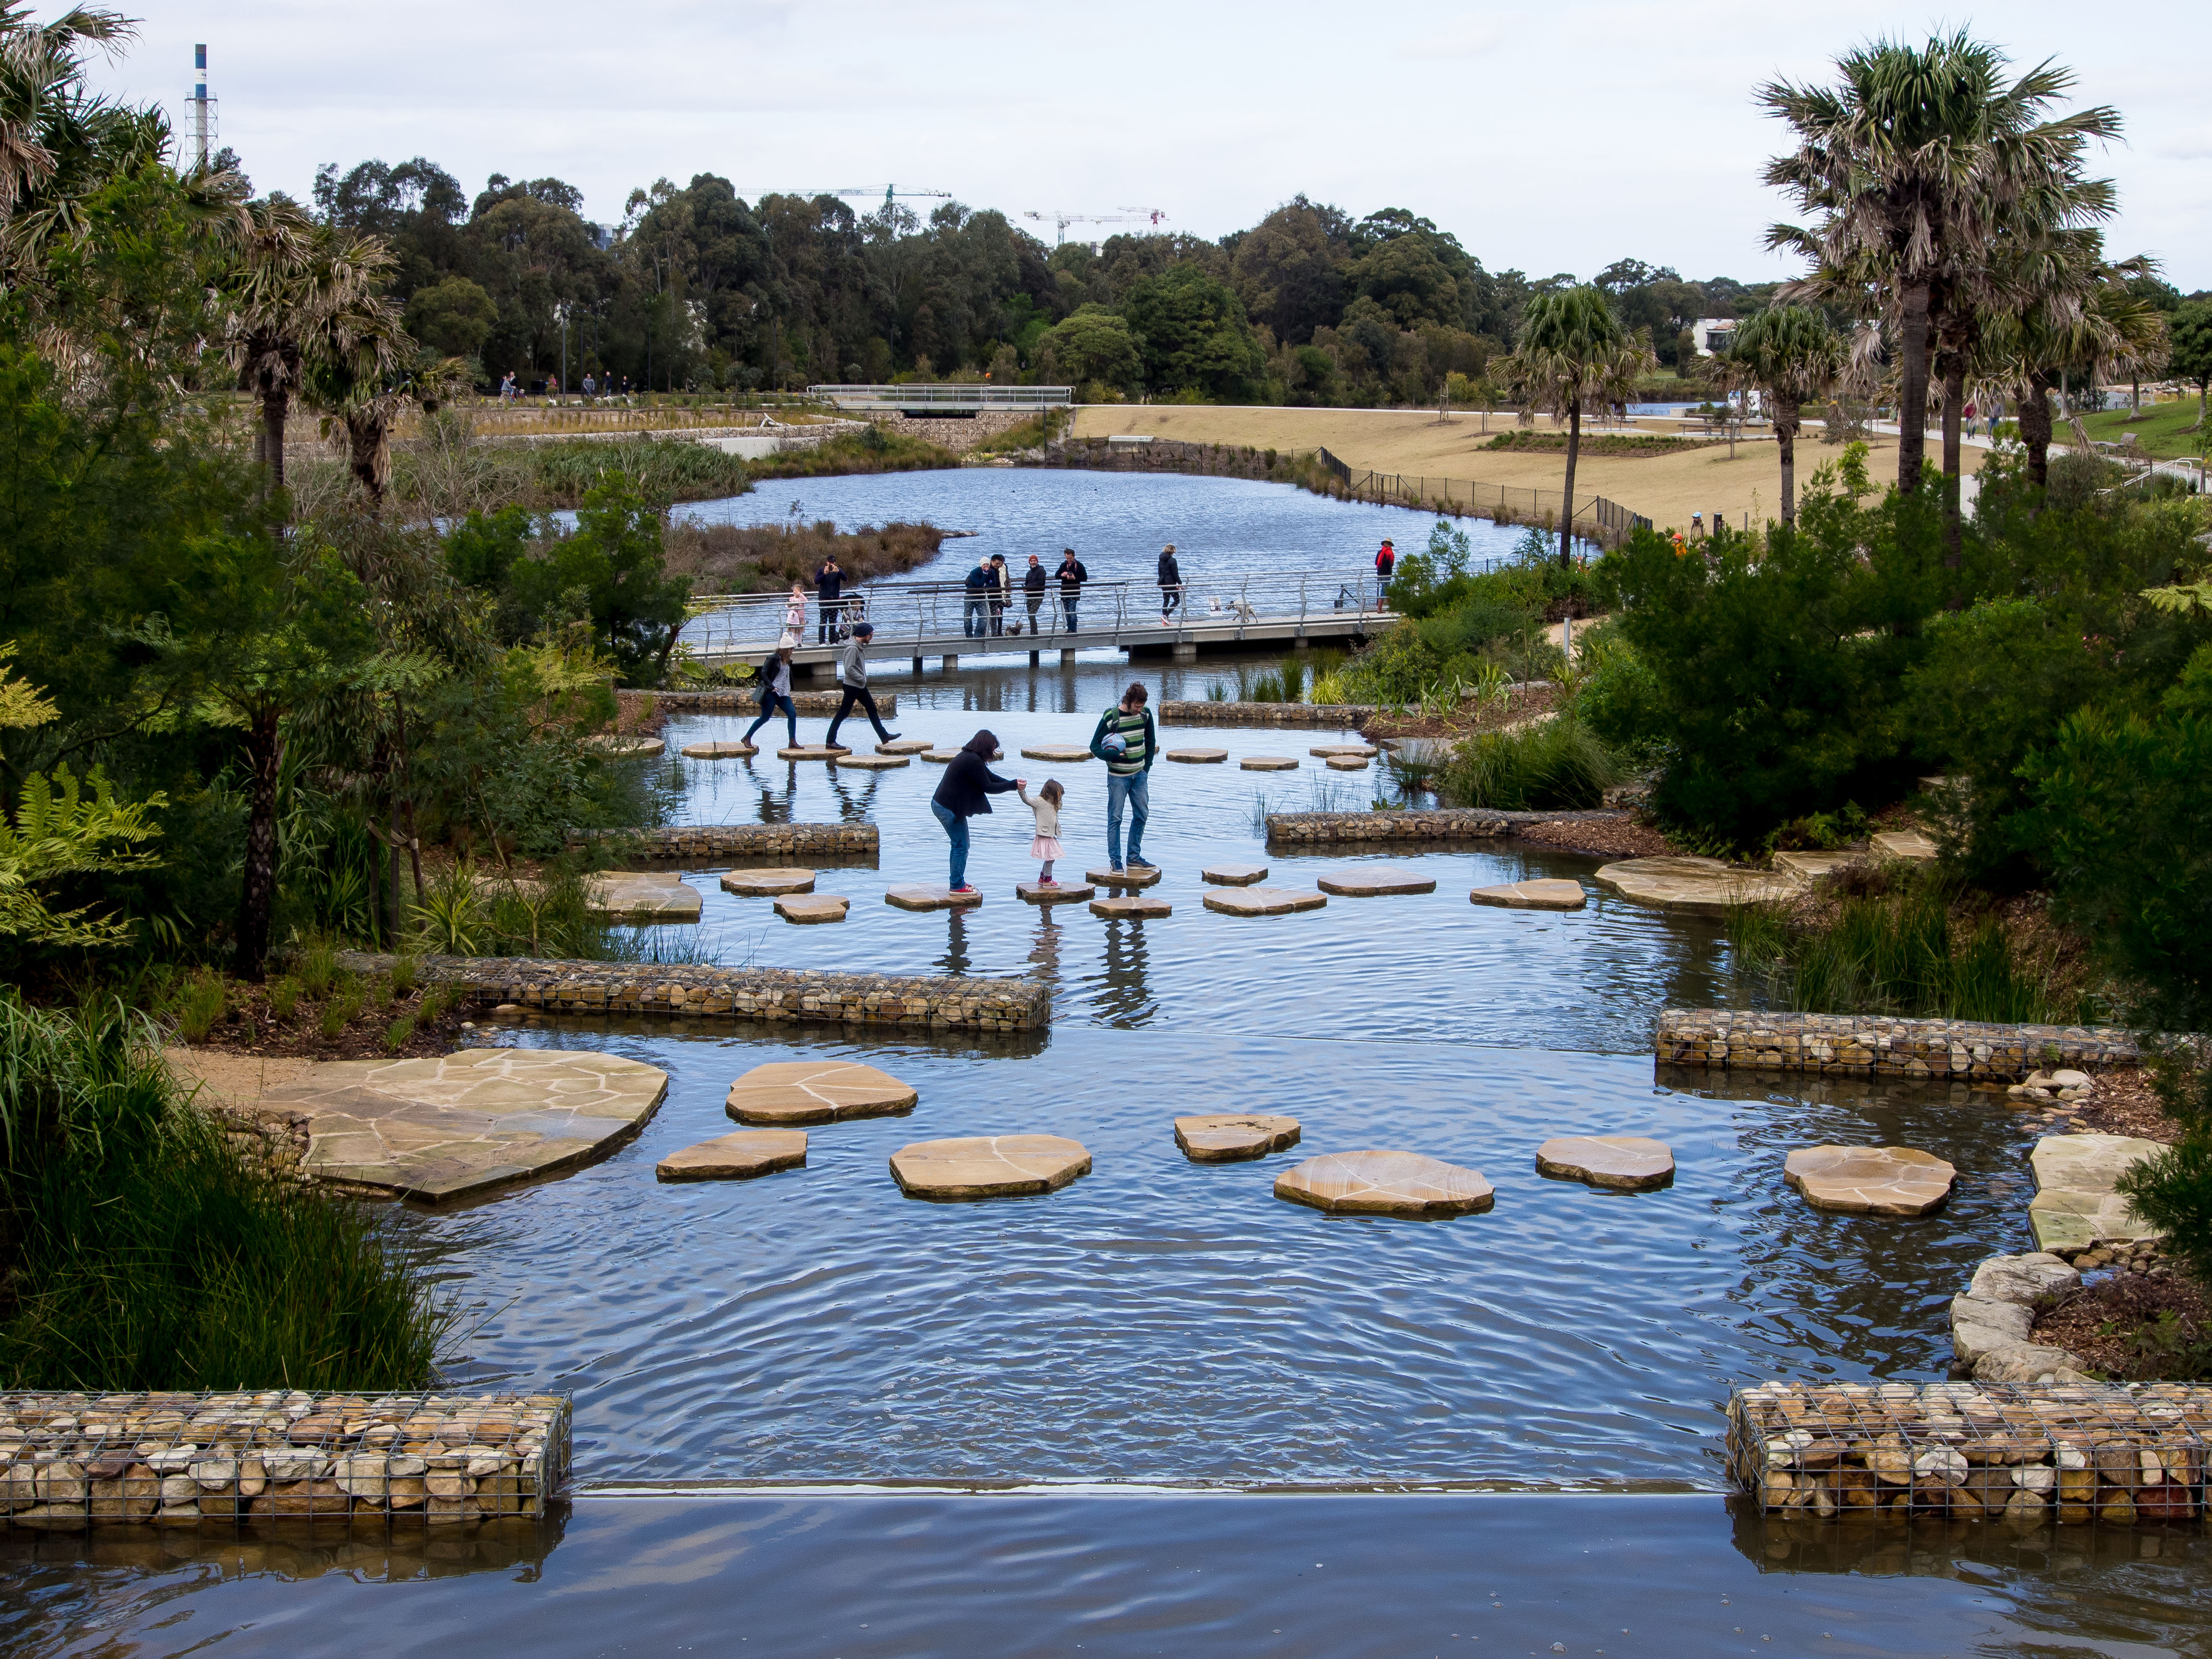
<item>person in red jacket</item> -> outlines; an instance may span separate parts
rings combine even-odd
[[[1387,538],[1382,540],[1375,558],[1378,594],[1387,586],[1392,576],[1395,566],[1395,556],[1392,541]]]

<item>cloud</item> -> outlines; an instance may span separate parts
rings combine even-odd
[[[1510,31],[1501,24],[1486,22],[1469,25],[1431,40],[1401,45],[1394,54],[1401,60],[1421,61],[1438,59],[1470,59],[1492,54],[1510,39]]]

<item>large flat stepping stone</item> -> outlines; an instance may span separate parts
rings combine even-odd
[[[1225,749],[1194,747],[1164,750],[1164,758],[1171,762],[1189,764],[1215,764],[1225,763],[1229,754]]]
[[[775,913],[787,922],[805,925],[842,922],[848,916],[850,901],[843,896],[823,894],[803,894],[778,896],[774,902]]]
[[[1194,1163],[1222,1163],[1256,1159],[1297,1145],[1300,1138],[1301,1126],[1295,1118],[1270,1115],[1182,1115],[1174,1120],[1175,1143]]]
[[[690,1146],[670,1155],[656,1165],[656,1177],[664,1182],[753,1178],[784,1170],[805,1166],[808,1137],[803,1129],[757,1129],[736,1131]]]
[[[938,764],[948,764],[962,752],[959,748],[948,749],[936,749],[927,750],[921,757],[927,762]],[[993,754],[993,760],[1000,760],[1004,758],[1004,750],[995,750]]]
[[[1474,888],[1470,894],[1471,902],[1478,905],[1514,908],[1563,911],[1581,910],[1587,906],[1587,894],[1578,882],[1562,878],[1535,878],[1519,882]]]
[[[1663,1142],[1636,1136],[1576,1136],[1548,1139],[1536,1152],[1536,1167],[1540,1174],[1553,1177],[1579,1180],[1595,1187],[1624,1191],[1651,1190],[1668,1185],[1673,1178],[1675,1166],[1669,1149]]]
[[[917,1091],[875,1067],[845,1060],[770,1062],[753,1067],[732,1082],[725,1108],[731,1118],[745,1124],[787,1127],[904,1114],[918,1102]]]
[[[1838,1212],[1914,1218],[1927,1213],[1945,1202],[1957,1177],[1954,1165],[1925,1152],[1903,1147],[1860,1147],[1826,1145],[1792,1151],[1785,1160],[1785,1180],[1814,1208]]]
[[[1246,864],[1224,864],[1206,866],[1200,872],[1203,881],[1210,884],[1229,886],[1247,886],[1263,882],[1269,874],[1268,866]]]
[[[1163,918],[1172,915],[1171,902],[1164,897],[1141,893],[1124,893],[1092,900],[1088,908],[1094,915],[1105,919],[1141,920]]]
[[[980,890],[967,894],[955,894],[948,887],[907,884],[890,888],[885,894],[885,902],[892,907],[911,911],[923,911],[958,908],[981,904],[982,896]]]
[[[1278,915],[1325,908],[1328,897],[1321,892],[1262,886],[1254,886],[1206,893],[1202,902],[1207,909],[1234,915],[1247,916]]]
[[[911,764],[911,757],[902,755],[841,753],[834,757],[830,763],[839,769],[852,769],[878,771],[906,767]]]
[[[1808,884],[1864,860],[1866,855],[1854,850],[1776,851],[1771,860],[1775,869]]]
[[[1480,1172],[1411,1152],[1371,1150],[1322,1155],[1307,1160],[1279,1176],[1274,1183],[1275,1196],[1334,1213],[1442,1218],[1487,1211],[1494,1206],[1494,1190]]]
[[[685,744],[680,751],[684,757],[695,759],[713,760],[751,757],[758,752],[757,745],[743,742],[709,742]]]
[[[1240,769],[1263,772],[1283,771],[1297,769],[1302,763],[1296,757],[1266,756],[1249,756],[1239,759]]]
[[[1162,871],[1157,866],[1139,866],[1118,871],[1109,868],[1095,868],[1086,872],[1086,879],[1099,886],[1118,888],[1142,888],[1156,884],[1162,878]]]
[[[889,1167],[908,1196],[942,1200],[962,1200],[1038,1194],[1056,1191],[1091,1170],[1091,1156],[1079,1141],[1042,1133],[948,1139],[911,1144],[891,1155]]]
[[[304,1078],[262,1091],[257,1103],[304,1112],[310,1118],[307,1172],[341,1186],[440,1204],[580,1166],[629,1139],[651,1117],[665,1093],[668,1074],[656,1067],[598,1051],[490,1048],[429,1059],[345,1061],[314,1065]]]
[[[1095,759],[1087,747],[1065,744],[1039,744],[1032,746],[1024,746],[1019,752],[1024,757],[1050,762],[1075,763]]]
[[[731,870],[722,874],[719,883],[723,890],[741,896],[767,896],[812,892],[817,878],[817,871],[795,866]]]
[[[1314,745],[1308,751],[1314,757],[1327,758],[1331,757],[1370,759],[1380,751],[1376,746],[1364,743],[1339,743]]]
[[[623,759],[657,757],[665,753],[665,744],[662,739],[650,737],[617,737],[603,735],[586,739],[586,745],[611,758]]]
[[[2164,1144],[2140,1138],[2104,1134],[2053,1134],[2037,1139],[2030,1161],[2039,1189],[2030,1204],[2029,1220],[2039,1250],[2072,1253],[2101,1243],[2157,1237],[2160,1231],[2142,1221],[2114,1188],[2119,1176],[2143,1159],[2166,1150]]]
[[[1096,896],[1097,888],[1089,883],[1056,884],[1048,886],[1035,881],[1023,881],[1017,884],[1017,896],[1025,902],[1043,906],[1070,902],[1088,902]]]
[[[677,876],[648,872],[596,872],[586,879],[587,904],[593,912],[623,921],[643,924],[696,923],[701,918],[703,901],[700,892]]]
[[[1621,860],[1601,866],[1594,876],[1598,884],[1632,901],[1680,913],[1723,915],[1739,905],[1789,898],[1801,890],[1797,881],[1785,873],[1735,869],[1714,858],[1669,856]]]
[[[1911,830],[1873,835],[1869,839],[1870,849],[1879,857],[1912,861],[1927,861],[1937,859],[1940,850],[1935,840],[1922,831]]]
[[[1350,772],[1364,771],[1370,769],[1369,760],[1353,756],[1332,756],[1325,758],[1324,764],[1328,769]]]
[[[924,738],[899,738],[875,744],[875,752],[879,755],[890,756],[911,756],[931,750],[934,746],[932,740]]]
[[[1328,894],[1352,896],[1370,896],[1433,892],[1437,884],[1434,877],[1424,877],[1403,869],[1387,866],[1358,866],[1325,873],[1316,879],[1318,889]]]
[[[780,748],[776,750],[777,758],[787,761],[809,761],[827,762],[837,759],[851,752],[842,746],[834,748],[824,745],[801,745]]]

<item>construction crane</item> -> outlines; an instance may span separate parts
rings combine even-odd
[[[898,198],[930,198],[950,199],[951,192],[930,190],[896,191],[895,185],[887,185],[883,194],[884,207],[889,210]],[[787,191],[783,193],[807,198],[823,196],[846,198],[871,198],[875,194],[873,186],[855,188]]]
[[[1064,245],[1066,228],[1073,224],[1107,224],[1148,222],[1156,228],[1167,216],[1164,210],[1125,209],[1112,215],[1094,215],[1054,211],[1028,210],[1023,216],[1042,222],[1049,221],[1055,225],[1057,246]]]

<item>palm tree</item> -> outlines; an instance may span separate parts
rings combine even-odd
[[[2086,366],[2093,376],[2102,368],[2125,368],[2157,361],[2166,345],[2165,323],[2152,301],[2130,289],[2129,279],[2149,272],[2150,262],[2141,258],[2113,263],[2097,258],[2071,270],[2054,263],[2041,272],[2049,289],[2031,304],[1991,317],[1978,341],[1972,367],[1978,384],[2014,401],[2032,481],[2039,488],[2048,484],[2048,453],[2053,433],[2051,399],[2066,369]],[[2077,434],[2086,450],[2087,435]]]
[[[315,367],[307,375],[306,395],[335,421],[345,434],[349,469],[367,496],[372,514],[380,511],[391,478],[391,434],[401,415],[411,405],[434,413],[469,376],[462,359],[419,356],[413,341],[399,325],[398,307],[380,298],[374,304],[381,310],[378,325],[358,335],[352,352]],[[414,368],[402,371],[398,365],[415,358]]]
[[[1540,409],[1568,422],[1568,442],[1559,544],[1560,565],[1571,569],[1575,477],[1577,465],[1583,409],[1590,401],[1617,401],[1626,397],[1638,378],[1656,366],[1647,329],[1631,334],[1613,313],[1603,291],[1590,284],[1533,296],[1527,305],[1515,350],[1498,364],[1498,372],[1525,416]]]
[[[1863,314],[1888,314],[1895,324],[1900,362],[1899,487],[1917,489],[1924,459],[1933,323],[1980,299],[1967,279],[1990,240],[1992,216],[2075,170],[2086,140],[2117,135],[2119,116],[2106,106],[2045,121],[2045,109],[2073,84],[2072,72],[2046,62],[2006,85],[2004,56],[1960,33],[1915,47],[1884,40],[1838,60],[1843,84],[1832,89],[1772,82],[1759,94],[1767,109],[1795,129],[1798,148],[1769,163],[1765,178],[1820,218],[1810,227],[1773,226],[1767,244],[1804,255],[1812,270],[1782,290],[1784,299],[1813,298],[1842,303]]]
[[[136,27],[119,13],[79,8],[44,26],[30,21],[28,7],[0,0],[0,222],[9,221],[61,170],[66,153],[83,143],[98,118],[115,107],[87,94],[82,78],[83,47],[88,43],[108,46],[131,38]]]
[[[1791,304],[1771,308],[1741,323],[1715,374],[1722,385],[1733,388],[1757,387],[1762,392],[1774,426],[1781,468],[1781,517],[1784,525],[1796,522],[1795,442],[1801,426],[1800,404],[1824,398],[1844,374],[1849,353],[1846,342],[1816,309]]]

